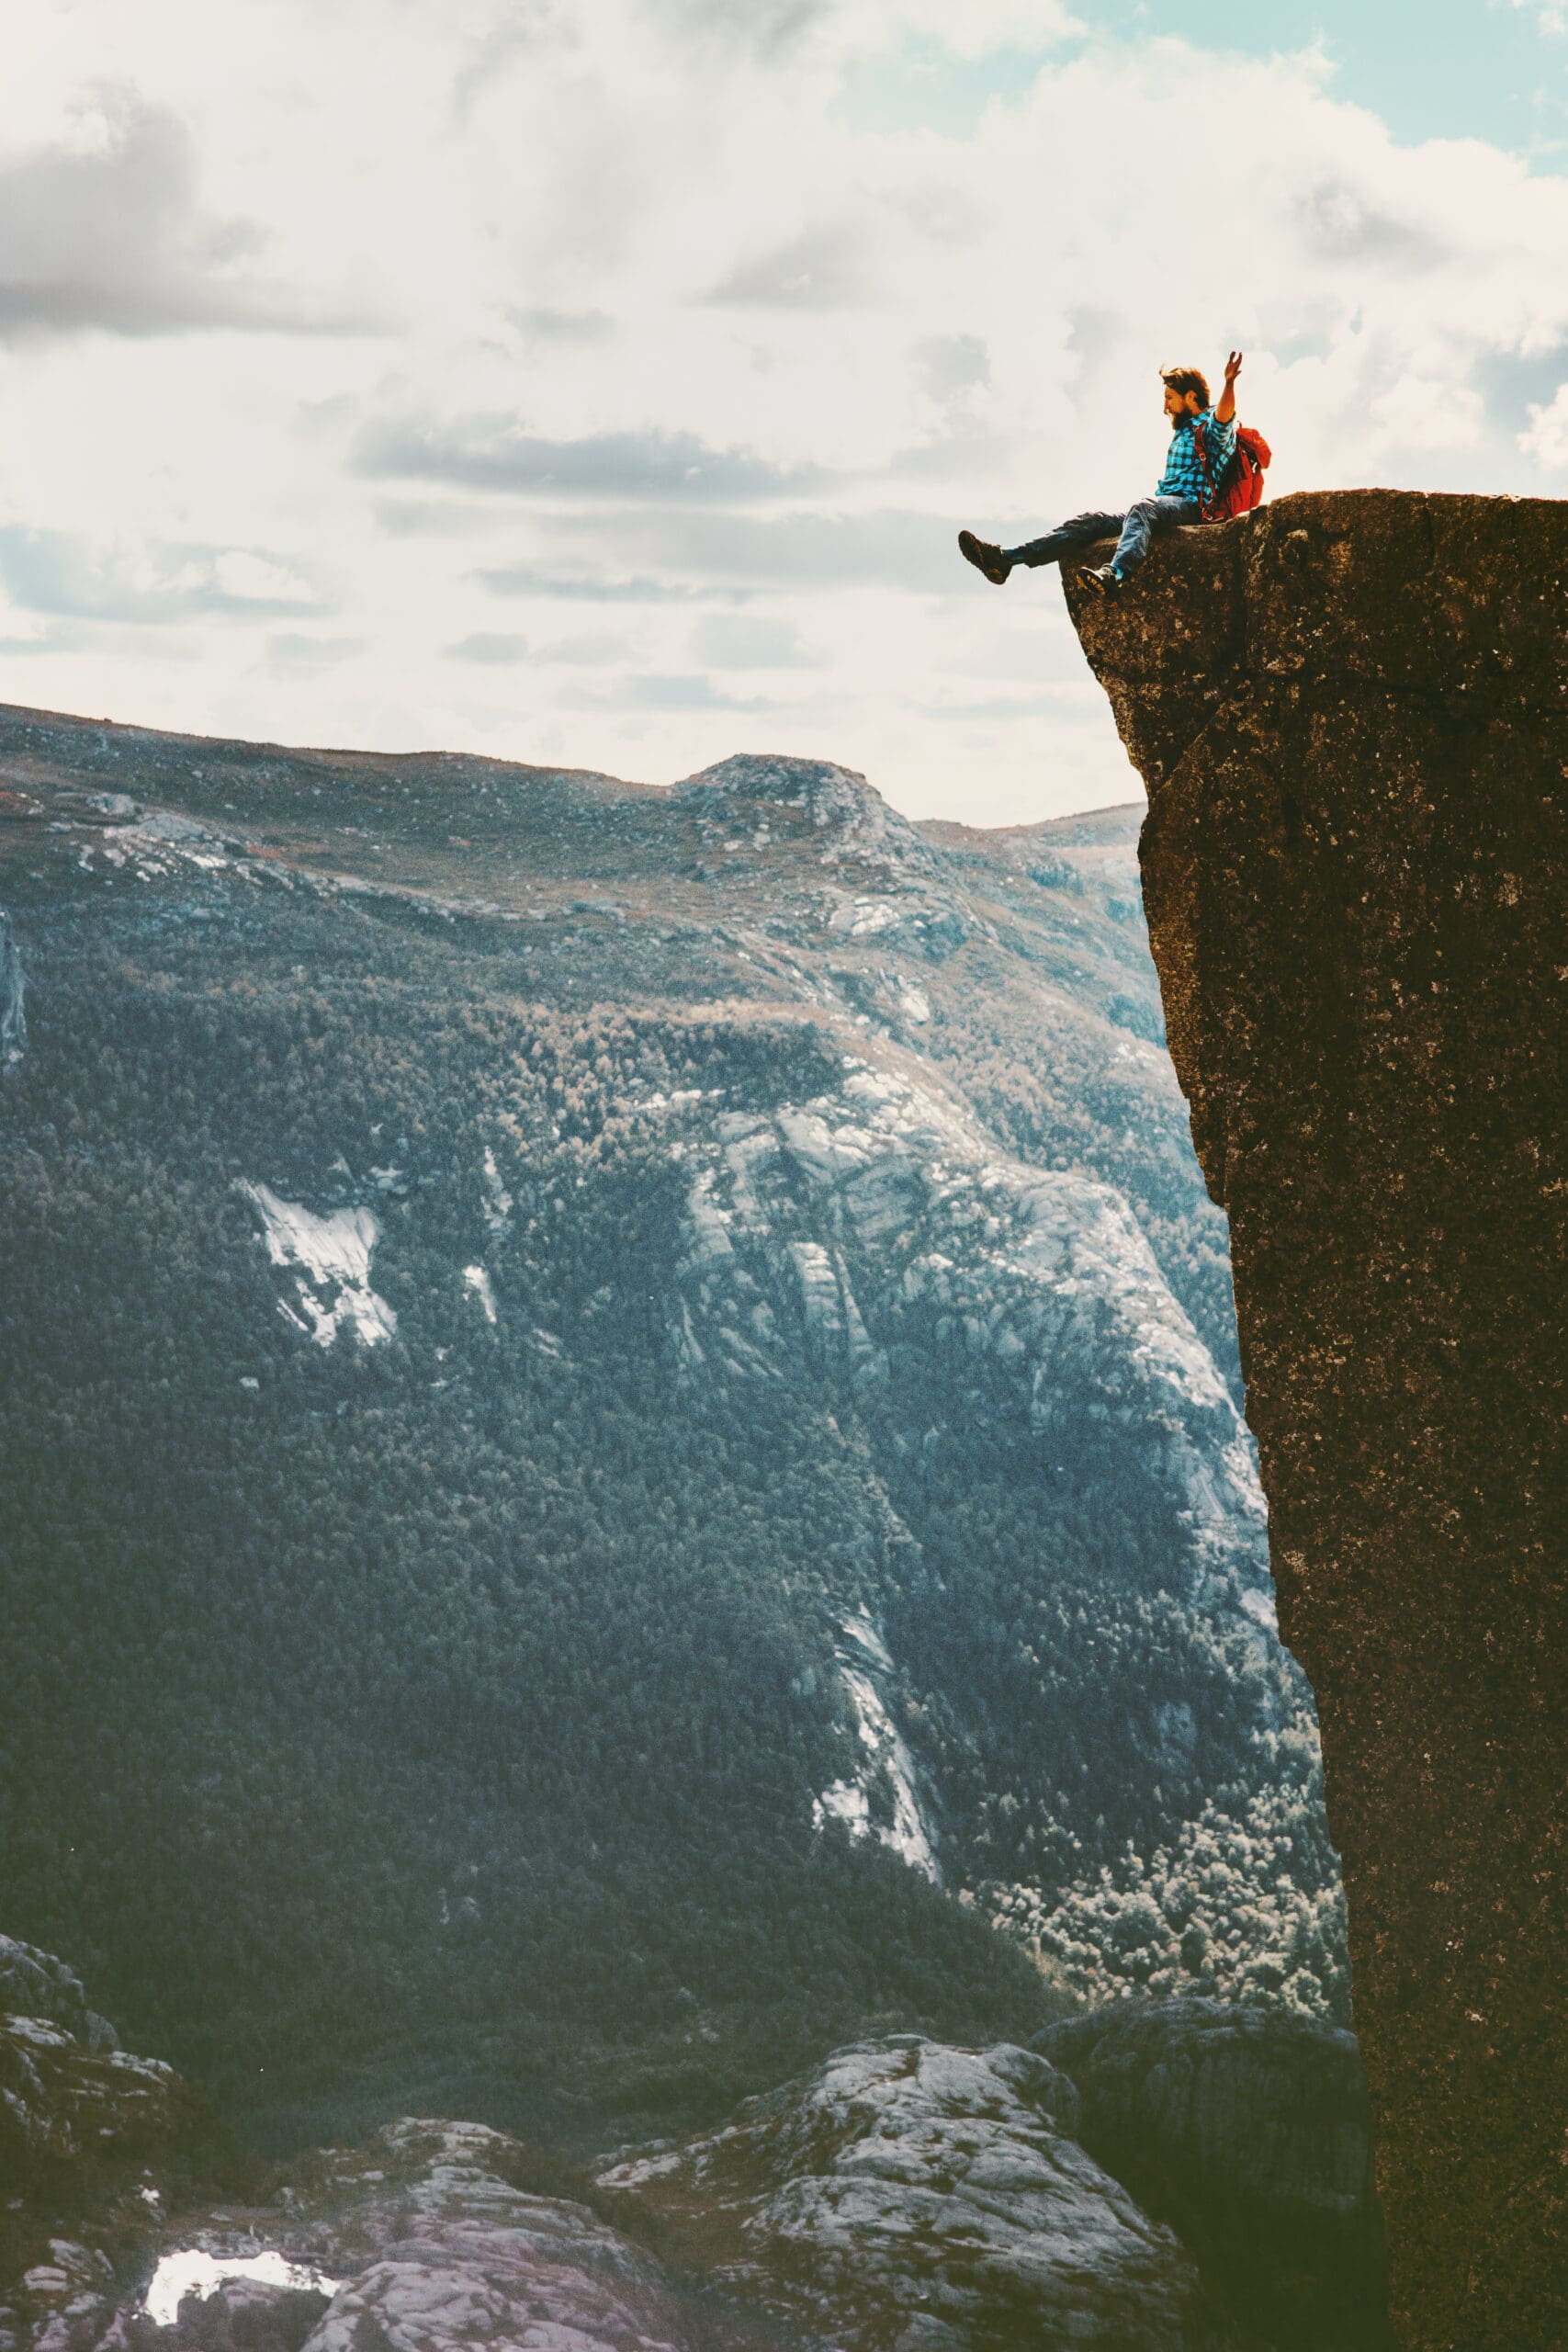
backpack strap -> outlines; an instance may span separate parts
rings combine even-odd
[[[1218,488],[1209,457],[1205,434],[1201,420],[1194,418],[1191,431],[1198,457],[1201,478],[1207,482],[1206,493],[1200,500],[1201,520],[1212,519],[1209,511],[1213,505],[1218,494]]]

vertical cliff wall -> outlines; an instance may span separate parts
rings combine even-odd
[[[1398,2332],[1411,2347],[1568,2346],[1568,1959],[1562,1881],[1567,1673],[1562,1544],[1563,1494],[1550,1453],[1562,1426],[1562,1003],[1567,969],[1563,788],[1568,770],[1568,504],[1371,492],[1295,496],[1238,521],[1163,541],[1133,589],[1107,605],[1066,576],[1068,606],[1151,797],[1141,849],[1147,909],[1173,1051],[1209,1188],[1229,1212],[1249,1416],[1260,1446],[1282,1629],[1317,1690],[1331,1815],[1348,1891],[1357,2025],[1373,2097]]]

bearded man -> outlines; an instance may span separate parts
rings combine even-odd
[[[1224,389],[1218,403],[1211,408],[1208,380],[1198,368],[1181,368],[1162,372],[1165,413],[1171,422],[1171,441],[1165,469],[1155,494],[1122,512],[1090,511],[1066,521],[1045,536],[1010,549],[983,541],[966,528],[957,535],[961,553],[996,585],[1005,584],[1015,563],[1033,567],[1053,563],[1079,548],[1119,534],[1111,562],[1080,572],[1083,582],[1103,596],[1118,593],[1144,560],[1155,534],[1177,526],[1198,523],[1236,449],[1235,384],[1242,366],[1242,354],[1232,351],[1225,365]]]

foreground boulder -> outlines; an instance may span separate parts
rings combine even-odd
[[[1370,2103],[1354,2036],[1324,2021],[1290,2012],[1191,1998],[1156,2004],[1118,2003],[1046,2028],[1033,2046],[1073,2081],[1080,2098],[1077,2136],[1086,2149],[1131,2190],[1146,2211],[1173,2226],[1200,2261],[1210,2295],[1248,2330],[1293,2349],[1388,2346],[1386,2255],[1373,2182]]]
[[[1079,2102],[1071,2082],[1037,2054],[1009,2045],[972,2052],[899,2034],[840,2050],[813,2074],[744,2106],[725,2131],[615,2162],[599,2176],[604,2187],[635,2195],[715,2264],[718,2275],[813,2336],[860,2352],[951,2352],[964,2346],[1064,2343],[1093,2352],[1168,2352],[1195,2341],[1197,2282],[1190,2258],[1071,2137]]]
[[[406,2120],[387,2127],[357,2152],[325,2151],[304,2160],[264,2203],[233,2203],[182,2219],[145,2257],[140,2290],[126,2298],[88,2278],[30,2337],[33,2352],[366,2352],[383,2346],[403,2352],[456,2352],[456,2347],[526,2345],[573,2352],[697,2352],[709,2319],[699,2290],[685,2288],[584,2204],[514,2186],[530,2159],[519,2143],[480,2125]],[[749,2337],[739,2315],[725,2332],[739,2352]]]
[[[1281,1631],[1313,1680],[1321,1724],[1329,1816],[1348,1889],[1357,2025],[1372,2095],[1397,2324],[1408,2346],[1481,2352],[1568,2343],[1568,1978],[1564,1973],[1564,1747],[1568,1721],[1561,1469],[1562,979],[1568,971],[1563,786],[1568,759],[1568,505],[1555,503],[1360,492],[1288,498],[1248,517],[1165,541],[1132,592],[1107,606],[1066,578],[1069,607],[1151,797],[1140,859],[1171,1048],[1210,1192],[1228,1212],[1249,1418],[1259,1444]]]
[[[83,1985],[67,1965],[35,1946],[0,1936],[0,2352],[30,2341],[53,2343],[70,2312],[109,2311],[138,2276],[164,2212],[175,2202],[237,2184],[246,2167],[228,2134],[201,2096],[164,2063],[122,2051],[108,2023],[89,2008]]]

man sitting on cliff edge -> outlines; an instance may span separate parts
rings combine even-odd
[[[1235,383],[1242,365],[1242,354],[1232,351],[1225,365],[1224,388],[1219,402],[1211,409],[1208,381],[1198,368],[1179,368],[1163,373],[1165,412],[1171,421],[1171,447],[1156,492],[1122,513],[1090,511],[1069,519],[1044,537],[1006,551],[964,529],[957,535],[961,552],[996,585],[1005,584],[1014,563],[1033,567],[1052,563],[1076,548],[1120,533],[1111,563],[1082,571],[1079,577],[1095,593],[1113,595],[1143,562],[1155,532],[1203,520],[1204,503],[1230,463],[1236,447]]]

